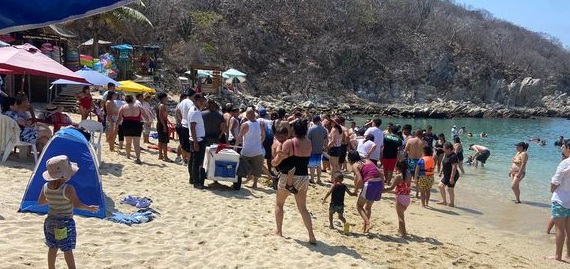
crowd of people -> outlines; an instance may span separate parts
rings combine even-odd
[[[277,235],[282,235],[283,206],[288,196],[293,195],[309,235],[309,242],[315,242],[310,215],[306,207],[307,190],[310,184],[330,184],[330,190],[324,198],[323,203],[330,197],[329,216],[331,227],[334,214],[346,225],[344,217],[344,194],[358,195],[356,209],[362,220],[362,232],[368,232],[372,228],[371,213],[374,202],[379,201],[383,193],[393,191],[396,196],[400,235],[406,235],[404,213],[410,202],[410,194],[413,189],[424,207],[429,207],[430,190],[435,182],[436,173],[443,178],[438,184],[441,196],[439,204],[453,207],[455,203],[454,187],[463,171],[463,148],[459,136],[466,132],[464,127],[453,133],[453,143],[446,141],[444,133],[434,134],[431,125],[413,130],[411,125],[398,126],[390,123],[383,129],[381,119],[372,119],[359,129],[355,122],[348,122],[342,115],[314,114],[298,109],[288,112],[281,108],[269,109],[257,106],[239,107],[229,103],[222,107],[213,100],[190,89],[182,93],[175,111],[175,120],[179,141],[176,162],[187,165],[190,184],[197,189],[207,189],[204,181],[206,177],[202,168],[207,146],[214,144],[227,144],[240,154],[240,164],[237,173],[252,188],[258,188],[260,177],[264,174],[273,181],[272,186],[277,191],[275,213]],[[157,130],[160,144],[165,147],[169,143],[165,109],[163,97],[159,97],[160,103]],[[474,151],[473,159],[483,165],[490,156],[490,149],[480,145],[470,145],[469,149]],[[343,183],[346,173],[355,175],[352,189]],[[167,151],[161,151],[160,158],[167,159]],[[323,178],[323,172],[328,172],[330,177]]]
[[[292,194],[309,236],[309,243],[316,244],[311,215],[307,208],[307,192],[311,183],[317,186],[329,185],[330,189],[322,199],[325,204],[330,196],[329,213],[329,226],[334,229],[333,220],[335,213],[346,229],[344,195],[358,196],[355,209],[362,220],[362,232],[367,233],[373,228],[372,209],[375,202],[379,201],[384,193],[394,192],[399,234],[406,236],[405,212],[415,194],[424,208],[429,208],[431,190],[437,176],[441,178],[437,184],[441,198],[436,204],[455,207],[455,186],[465,172],[463,163],[483,167],[492,153],[487,146],[472,144],[467,147],[473,154],[467,158],[460,137],[467,133],[464,127],[452,126],[450,142],[443,133],[434,133],[431,126],[414,129],[408,124],[402,126],[390,123],[383,128],[381,119],[368,120],[361,128],[341,115],[311,114],[298,108],[290,112],[280,108],[271,110],[254,106],[241,108],[229,103],[222,107],[215,101],[191,89],[184,91],[175,110],[175,125],[179,140],[175,162],[169,158],[170,128],[166,93],[156,95],[157,106],[150,106],[151,95],[123,95],[115,91],[114,85],[109,85],[101,103],[109,151],[115,151],[116,135],[121,149],[125,143],[126,157],[130,159],[133,147],[135,162],[140,165],[141,141],[148,144],[152,123],[156,120],[158,158],[166,162],[174,162],[187,165],[189,182],[196,189],[207,189],[206,176],[202,168],[207,145],[228,144],[241,155],[238,175],[246,178],[245,184],[251,182],[250,188],[258,188],[259,180],[263,174],[272,179],[272,186],[276,191],[275,215],[276,235],[283,236],[284,203]],[[551,224],[556,230],[556,255],[550,258],[561,260],[564,242],[570,242],[570,200],[569,158],[561,162],[552,180],[552,215]],[[9,98],[2,112],[16,121],[21,128],[21,140],[37,144],[40,151],[52,133],[40,129],[30,116],[30,105],[25,97]],[[516,151],[509,174],[516,203],[521,203],[519,185],[525,176],[528,159],[528,142],[516,143]],[[88,116],[87,100],[93,101],[86,89],[78,96],[82,120]],[[563,157],[570,156],[570,143],[562,141]],[[349,172],[354,176],[352,187],[343,182]],[[323,178],[323,172],[328,172],[330,177]],[[49,113],[62,112],[50,108]],[[565,259],[570,259],[569,249]]]

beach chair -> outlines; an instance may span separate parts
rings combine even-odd
[[[78,126],[78,127],[83,129],[90,133],[90,143],[96,151],[97,153],[98,163],[100,166],[101,160],[101,150],[102,152],[101,143],[101,139],[103,135],[103,125],[99,122],[94,120],[90,120],[86,119],[86,120],[81,121]]]
[[[37,163],[38,159],[38,152],[35,144],[28,143],[20,141],[20,128],[15,120],[9,117],[4,115],[0,115],[0,152],[2,152],[2,164],[6,161],[12,150],[18,148],[22,152],[22,147],[31,147],[32,153],[34,157],[34,163]]]

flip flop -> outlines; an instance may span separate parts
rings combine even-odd
[[[152,200],[146,197],[141,197],[143,198],[139,198],[138,201],[135,206],[138,208],[147,208],[151,205],[152,201]]]
[[[136,206],[136,205],[138,201],[135,197],[129,195],[125,197],[119,202],[122,204],[127,204],[131,205]]]

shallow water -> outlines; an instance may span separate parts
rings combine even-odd
[[[469,144],[478,144],[489,147],[491,154],[484,169],[465,166],[466,174],[461,176],[456,189],[456,204],[459,208],[458,213],[477,219],[481,224],[530,235],[537,235],[544,232],[545,225],[550,215],[550,180],[556,169],[561,159],[561,149],[553,145],[560,135],[568,134],[569,120],[557,118],[520,119],[475,119],[471,118],[441,119],[419,119],[383,118],[382,129],[389,122],[402,125],[411,124],[414,130],[429,125],[433,126],[434,133],[444,133],[449,141],[451,136],[451,128],[454,124],[459,128],[465,125],[467,132],[471,132],[475,135],[470,140],[466,134],[460,136],[466,157],[472,153],[468,148]],[[529,143],[529,160],[526,171],[526,175],[521,184],[521,199],[524,204],[514,204],[514,195],[510,187],[510,179],[508,175],[511,165],[512,159],[516,152],[515,144],[521,141]],[[546,140],[547,144],[542,146],[528,140],[537,137]],[[357,118],[356,121],[359,126],[364,122],[365,118]],[[432,199],[440,199],[439,193],[432,193]],[[488,138],[479,137],[480,132],[487,132]]]

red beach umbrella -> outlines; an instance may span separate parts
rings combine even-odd
[[[78,75],[59,63],[45,55],[37,48],[29,44],[23,44],[25,45],[15,46],[0,47],[0,69],[8,70],[12,74],[23,74],[65,79],[78,82],[88,83],[84,78]]]

